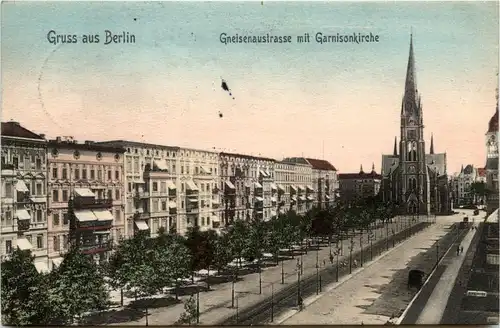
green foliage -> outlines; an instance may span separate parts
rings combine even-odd
[[[30,251],[23,251],[16,249],[12,254],[10,259],[1,263],[1,294],[2,324],[10,326],[39,325],[46,325],[52,322],[54,318],[51,305],[47,296],[47,285],[49,281],[47,275],[39,274],[34,266],[32,257]]]
[[[57,318],[64,323],[72,323],[76,317],[88,312],[106,309],[109,304],[109,295],[105,283],[104,278],[98,270],[97,266],[91,257],[83,254],[77,248],[72,248],[65,256],[61,265],[50,273],[50,288],[47,296],[50,302],[57,314]]]
[[[231,253],[233,257],[239,258],[243,257],[245,248],[247,247],[247,243],[249,232],[249,226],[246,221],[236,220],[233,225],[229,227],[228,232],[229,248]]]
[[[184,304],[184,311],[181,315],[176,324],[185,325],[190,325],[196,321],[197,312],[196,303],[194,296],[191,296]]]
[[[214,262],[215,268],[219,271],[223,269],[228,263],[232,261],[233,257],[230,247],[230,243],[229,240],[230,236],[227,232],[223,232],[221,236],[217,237],[215,241],[214,258]]]
[[[216,244],[217,236],[214,231],[200,231],[198,226],[194,226],[196,227],[189,228],[187,233],[186,244],[190,252],[192,257],[191,270],[196,271],[203,269],[207,269],[214,264],[215,259],[215,248]]]

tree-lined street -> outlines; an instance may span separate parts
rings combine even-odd
[[[390,204],[366,203],[358,206],[343,206],[322,210],[312,210],[304,216],[300,216],[291,211],[268,222],[260,221],[236,221],[218,233],[214,231],[201,231],[196,227],[190,229],[185,237],[160,231],[158,237],[152,238],[139,234],[130,239],[122,240],[113,252],[109,262],[97,265],[84,256],[75,248],[67,254],[59,268],[49,273],[39,273],[35,270],[28,270],[29,276],[13,277],[20,267],[31,267],[33,263],[28,251],[19,251],[9,260],[1,264],[3,268],[12,268],[8,277],[9,270],[2,270],[2,305],[8,322],[48,324],[53,322],[70,323],[91,312],[100,311],[110,306],[110,301],[125,306],[142,299],[167,297],[171,296],[186,302],[165,308],[149,309],[146,305],[140,320],[130,320],[131,324],[200,323],[215,323],[228,316],[269,296],[272,285],[275,292],[296,280],[298,267],[302,278],[318,273],[319,269],[335,263],[349,267],[349,272],[372,257],[368,247],[378,241],[430,218],[426,217],[395,217],[396,207]],[[36,286],[40,295],[13,293],[15,278],[17,284],[26,285],[23,279],[28,279],[28,285]],[[351,256],[363,247],[365,248],[358,264]],[[37,312],[42,308],[56,309],[43,314]],[[32,306],[32,297],[43,300]],[[66,300],[64,306],[57,306],[62,299]],[[24,301],[16,304],[15,299],[20,297]],[[387,249],[394,246],[387,243]]]

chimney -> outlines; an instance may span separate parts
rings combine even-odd
[[[61,141],[62,143],[62,137],[58,136],[57,138],[56,136],[56,142],[60,143]]]

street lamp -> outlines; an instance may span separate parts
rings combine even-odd
[[[363,233],[361,229],[360,240],[360,263],[362,268],[363,264],[364,256],[363,249],[362,241]]]
[[[285,283],[284,278],[285,278],[284,273],[284,259],[282,259],[281,264],[281,284],[284,284]]]
[[[233,271],[232,281],[231,294],[231,307],[234,308],[235,306],[235,283],[236,275]]]
[[[271,320],[269,321],[273,322],[274,320],[274,284],[275,283],[271,282]]]
[[[373,261],[373,241],[374,235],[372,231],[370,231],[368,237],[370,244],[370,261]]]
[[[349,253],[349,274],[353,273],[352,272],[352,253],[354,246],[354,241],[352,236],[350,240]]]
[[[200,300],[199,285],[197,285],[196,292],[197,290],[196,307],[196,323],[199,324],[200,322],[200,306],[199,302]]]
[[[395,246],[395,232],[394,228],[391,228],[392,235],[392,239],[393,249]]]
[[[262,276],[261,274],[262,272],[260,264],[260,258],[259,261],[259,269],[258,267],[259,271],[259,294],[262,294]]]
[[[301,266],[302,266],[297,260],[297,304],[300,308],[302,300],[301,299],[301,288],[300,284],[301,272]]]

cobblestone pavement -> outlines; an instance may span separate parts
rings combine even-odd
[[[274,283],[274,293],[279,291],[288,284],[295,282],[297,257],[284,261],[285,284],[281,284],[281,264],[263,269],[262,274],[262,294],[259,296],[259,280],[258,273],[247,274],[239,281],[235,283],[235,292],[239,308],[244,308],[270,297],[271,293],[271,283]],[[231,307],[231,282],[211,286],[212,290],[200,293],[200,324],[213,324],[236,313],[235,309]],[[183,302],[174,305],[149,310],[148,320],[150,325],[162,325],[175,323],[184,311]],[[317,255],[315,249],[302,256],[304,277],[316,273],[316,256],[318,256],[321,267],[330,263],[329,258],[330,250],[327,246],[319,250]],[[419,222],[424,222],[432,219],[422,216],[417,220],[407,217],[396,217],[388,228],[380,227],[374,231],[374,240],[380,240],[385,238],[387,233],[391,234],[393,229],[395,233]],[[127,322],[121,319],[119,325],[145,325],[145,317],[141,315],[140,319],[134,318]],[[342,245],[344,255],[340,257],[340,261],[345,260],[348,254],[349,240],[343,240]],[[354,238],[354,252],[360,249],[360,239],[359,235]],[[364,248],[369,246],[368,236],[365,232],[362,240]],[[119,301],[119,292],[113,292],[114,301]],[[124,304],[128,304],[133,300],[126,298]],[[186,300],[190,296],[181,296],[180,300]],[[165,296],[160,294],[156,298]]]
[[[277,323],[290,325],[301,324],[385,324],[391,317],[374,314],[366,314],[364,309],[381,295],[376,292],[379,286],[389,283],[394,272],[405,268],[410,259],[427,248],[433,245],[434,241],[447,233],[447,229],[452,223],[461,221],[463,216],[459,214],[452,216],[437,217],[437,223],[402,243],[396,247],[352,274],[351,278],[337,284],[333,284],[325,288],[325,292],[308,300],[304,300],[305,309],[300,312],[292,310],[278,318]],[[400,308],[405,308],[411,300],[410,296],[400,304]]]

